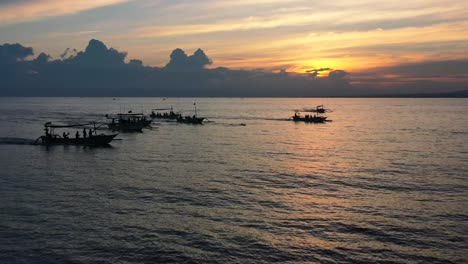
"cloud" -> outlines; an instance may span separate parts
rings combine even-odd
[[[54,32],[47,34],[47,37],[52,38],[65,38],[79,36],[91,35],[94,34],[102,32],[98,30],[88,30],[86,31],[68,32]]]
[[[74,56],[66,60],[75,63],[80,64],[95,65],[99,66],[104,65],[120,65],[124,64],[124,60],[127,55],[127,52],[120,52],[112,48],[108,49],[104,43],[100,41],[95,39],[91,39],[88,44],[84,52],[79,52]]]
[[[34,54],[33,49],[34,48],[29,47],[25,47],[20,44],[16,43],[17,44],[11,44],[5,43],[7,44],[0,45],[0,63],[13,63],[18,61],[23,60],[27,57]]]
[[[51,56],[47,54],[42,52],[42,54],[41,52],[35,60],[34,58],[34,62],[38,63],[43,64],[47,63],[51,58]]]
[[[327,67],[328,68],[320,68],[308,70],[304,71],[307,73],[309,73],[309,75],[313,77],[317,77],[319,74],[320,73],[330,71],[328,72],[332,71],[332,69]]]
[[[268,15],[258,12],[252,14],[228,18],[222,16],[216,17],[204,23],[189,21],[185,23],[176,23],[172,25],[156,26],[147,26],[136,29],[132,34],[138,37],[169,37],[219,33],[224,32],[261,30],[279,28],[297,28],[306,27],[310,30],[315,30],[319,32],[353,30],[366,30],[388,28],[399,28],[408,27],[412,25],[427,26],[434,24],[465,20],[467,12],[461,10],[468,7],[468,4],[446,5],[440,5],[417,2],[412,8],[402,8],[396,5],[388,6],[376,2],[374,7],[372,4],[351,6],[349,4],[337,2],[336,4],[325,4],[319,5],[307,3],[297,9],[292,8],[278,9],[287,11],[279,12],[270,9]],[[241,8],[246,5],[245,0],[240,3],[233,3],[213,4],[209,10],[214,13],[217,9],[222,10],[225,5],[237,8]]]
[[[385,67],[381,67],[362,72],[353,73],[350,77],[351,82],[357,86],[379,93],[414,93],[449,92],[466,89],[468,86],[468,59],[432,61],[413,63],[409,63]]]
[[[143,62],[141,60],[135,59],[133,59],[128,62],[130,63],[128,64],[133,65],[137,67],[141,67],[143,66]]]
[[[212,62],[204,52],[203,50],[199,49],[196,50],[193,55],[187,56],[185,52],[182,49],[178,48],[171,53],[169,62],[165,68],[171,70],[198,70],[202,69],[206,66],[212,64]]]
[[[389,67],[377,68],[364,73],[349,73],[343,70],[324,67],[311,69],[307,74],[288,74],[285,67],[276,72],[268,72],[260,69],[250,70],[234,70],[222,67],[212,69],[204,68],[212,62],[201,48],[189,56],[181,49],[176,49],[171,53],[169,62],[164,68],[150,67],[143,67],[143,62],[135,59],[125,62],[126,53],[106,46],[102,41],[91,39],[85,50],[68,57],[69,48],[61,60],[51,60],[49,55],[42,53],[34,60],[25,60],[34,53],[33,49],[19,44],[8,44],[0,45],[1,54],[7,54],[10,64],[0,64],[0,96],[7,96],[217,96],[238,97],[258,96],[281,97],[340,96],[355,96],[398,93],[443,92],[466,89],[468,82],[468,60],[437,61],[422,63],[405,64]],[[328,77],[322,77],[317,73],[328,73]],[[310,74],[315,75],[316,78],[311,78]]]
[[[349,74],[345,71],[341,70],[333,70],[329,72],[328,78],[332,80],[340,80],[344,78],[344,77],[348,75]]]
[[[76,55],[78,51],[75,49],[67,48],[61,55],[60,53],[60,58],[63,60],[67,59],[71,57],[76,56]]]
[[[75,14],[87,10],[120,3],[127,1],[125,0],[86,0],[74,1],[52,0],[39,0],[35,1],[31,0],[23,1],[8,1],[5,3],[0,3],[0,24],[5,25],[28,21],[33,21],[49,17],[68,15]]]

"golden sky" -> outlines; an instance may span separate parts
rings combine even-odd
[[[443,1],[423,0],[406,1],[346,0],[324,1],[279,0],[235,1],[156,0],[96,0],[72,1],[50,0],[30,1],[26,0],[14,1],[0,1],[0,43],[18,43],[34,47],[36,53],[43,51],[56,58],[67,48],[83,49],[91,38],[102,40],[109,46],[129,53],[128,59],[135,58],[142,59],[145,65],[162,66],[168,62],[170,52],[176,48],[183,48],[188,54],[201,47],[214,62],[213,67],[221,66],[238,69],[260,69],[303,73],[310,69],[326,67],[354,72],[364,71],[373,68],[418,62],[466,59],[468,55],[468,1],[454,0]]]

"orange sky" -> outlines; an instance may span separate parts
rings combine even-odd
[[[83,1],[42,0],[38,1],[5,1],[0,4],[0,43],[19,43],[32,46],[38,51],[44,51],[56,57],[67,48],[83,49],[90,38],[100,39],[110,46],[129,53],[128,58],[141,58],[146,65],[163,66],[167,63],[170,52],[176,48],[183,48],[188,54],[201,47],[214,62],[213,67],[221,66],[238,69],[284,70],[301,73],[314,68],[326,68],[341,69],[351,72],[357,72],[372,68],[408,63],[468,58],[468,2],[459,0],[437,1],[430,0],[400,1],[385,1],[367,0],[351,1],[341,0],[324,2],[293,0],[229,1],[196,1],[192,0],[164,1],[87,0]]]

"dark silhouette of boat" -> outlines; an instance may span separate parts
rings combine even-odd
[[[96,127],[95,123],[82,124],[72,125],[54,125],[50,122],[46,122],[44,126],[45,135],[39,137],[35,142],[36,144],[49,145],[73,145],[96,146],[108,146],[109,144],[118,134],[106,135],[102,133],[98,135],[96,132]],[[80,129],[83,128],[83,132],[82,137],[77,130],[74,138],[70,138],[68,133],[63,132],[62,136],[54,131],[58,128],[76,128]],[[89,128],[88,132],[86,132],[86,126],[90,126],[88,125],[93,125],[93,129]]]
[[[316,123],[323,123],[328,122],[327,117],[323,116],[315,115],[308,115],[302,116],[298,113],[297,112],[290,118],[294,121],[297,122]]]
[[[195,115],[191,116],[187,116],[183,117],[181,115],[177,118],[177,122],[181,123],[192,124],[203,124],[203,121],[206,119],[203,117],[198,117]]]
[[[177,120],[175,119],[179,118],[180,114],[174,112],[172,107],[168,109],[167,108],[153,109],[150,115],[151,118],[156,119],[164,119]],[[158,112],[153,112],[156,110],[171,110],[168,112],[162,112],[164,113]]]
[[[136,131],[141,132],[143,128],[147,127],[151,125],[151,120],[148,120],[144,114],[140,113],[133,113],[130,111],[127,113],[120,113],[116,115],[106,115],[107,119],[111,119],[111,122],[107,124],[109,129],[116,131]]]
[[[330,110],[325,108],[324,109],[324,105],[319,105],[314,108],[312,109],[302,109],[307,112],[323,113],[330,112]]]
[[[195,114],[192,116],[188,115],[186,116],[182,116],[180,113],[177,118],[178,119],[176,119],[178,123],[193,124],[203,124],[203,121],[207,118],[203,117],[199,117],[197,116],[197,112],[196,103],[194,103],[194,110]]]

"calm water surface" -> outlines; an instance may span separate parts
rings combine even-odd
[[[201,126],[155,121],[153,129],[138,133],[122,133],[109,149],[65,146],[46,147],[29,144],[44,132],[42,124],[49,121],[67,124],[94,120],[103,121],[103,114],[131,109],[138,111],[172,106],[177,110],[192,110],[194,99],[188,98],[51,98],[0,98],[0,263],[261,263],[265,262],[356,263],[468,263],[468,99],[228,99],[196,98],[199,114],[213,121]],[[334,111],[327,116],[334,121],[326,124],[308,124],[285,121],[297,109],[309,108],[322,103]]]

